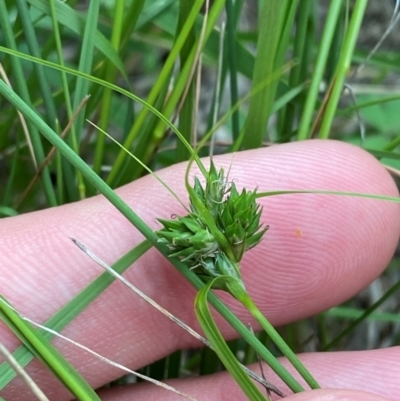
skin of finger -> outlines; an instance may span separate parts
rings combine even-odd
[[[264,373],[267,380],[279,388],[285,395],[284,399],[296,401],[301,400],[359,400],[362,394],[364,400],[397,400],[400,389],[399,373],[400,369],[400,347],[369,351],[338,352],[324,353],[312,353],[299,355],[301,360],[316,379],[324,390],[310,391],[294,394],[265,366]],[[168,380],[167,384],[182,392],[202,401],[214,401],[247,400],[238,386],[226,372],[216,374],[197,378]],[[155,401],[162,399],[166,401],[177,401],[183,399],[175,394],[149,383],[141,383],[133,385],[124,386],[102,390],[98,393],[103,401],[142,401],[140,400]],[[296,377],[299,377],[285,359],[280,360]],[[259,372],[258,364],[253,364],[250,369]],[[302,380],[298,379],[306,390],[308,387]],[[281,399],[275,395],[272,395],[273,400]]]
[[[285,398],[289,401],[388,401],[388,399],[383,397],[378,396],[373,394],[367,393],[361,391],[341,390],[327,390],[321,390],[309,391],[301,393]]]
[[[372,394],[360,391],[346,390],[325,389],[323,390],[319,390],[307,391],[290,396],[285,398],[286,401],[389,401],[389,399]],[[140,400],[140,398],[134,398],[131,396],[127,395],[122,398],[108,398],[110,397],[103,398],[103,401],[123,401]],[[203,397],[198,399],[201,401],[206,401],[208,400],[213,401],[230,400],[233,399],[224,397],[223,399],[219,398],[209,397],[205,398]],[[164,401],[175,400],[184,400],[185,398],[179,396],[163,398]],[[236,395],[234,399],[238,401],[241,400],[245,401],[247,397]],[[152,398],[142,398],[149,401],[154,400],[159,400],[160,398]]]
[[[344,300],[355,294],[379,274],[391,258],[399,233],[399,204],[349,197],[314,195],[277,196],[260,200],[264,208],[263,222],[271,226],[264,241],[245,256],[242,265],[243,277],[251,296],[273,324],[280,324],[318,312]],[[0,224],[2,263],[2,292],[22,313],[39,322],[43,322],[101,273],[100,269],[71,243],[67,237],[75,237],[110,265],[141,240],[141,235],[104,198],[98,197],[73,204],[3,220]],[[374,158],[360,149],[336,141],[310,141],[279,146],[215,158],[217,166],[231,167],[230,176],[237,186],[262,190],[287,189],[320,189],[361,192],[397,196],[397,190],[391,178]],[[119,283],[115,283],[65,330],[64,334],[123,364],[136,368],[159,358],[178,348],[198,345],[195,341]],[[189,324],[196,328],[193,306],[194,291],[156,251],[150,251],[125,276],[151,297]],[[146,177],[117,191],[147,223],[156,229],[160,227],[154,217],[168,218],[173,214],[185,213],[183,209],[153,177]],[[74,362],[80,365],[84,375],[95,387],[120,374],[115,370],[57,339],[54,343]],[[180,165],[160,172],[160,176],[184,199],[184,166]],[[56,388],[50,377],[34,363],[29,372],[50,389]],[[237,304],[229,299],[229,305],[246,323],[252,320]],[[12,349],[18,343],[2,328],[6,344]],[[233,332],[222,325],[225,336],[232,337]]]

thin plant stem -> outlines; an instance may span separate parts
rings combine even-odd
[[[239,300],[242,302],[242,303],[259,323],[271,339],[289,361],[295,368],[302,377],[310,387],[312,389],[319,389],[320,387],[316,380],[314,378],[309,372],[303,364],[293,352],[276,330],[266,318],[259,310],[250,297],[248,295]]]

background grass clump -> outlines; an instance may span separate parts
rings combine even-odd
[[[395,173],[400,166],[398,123],[400,92],[395,88],[400,78],[399,30],[396,25],[399,10],[388,2],[359,0],[353,1],[285,0],[255,1],[231,0],[197,1],[173,0],[102,0],[60,2],[55,0],[0,0],[0,214],[4,217],[64,204],[102,193],[157,247],[154,233],[111,191],[148,173],[143,165],[155,170],[193,157],[188,143],[194,147],[199,139],[213,132],[199,154],[223,153],[312,138],[333,138],[355,144],[370,152]],[[279,329],[280,334],[294,352],[324,350],[362,349],[398,345],[399,339],[398,302],[394,296],[398,288],[397,254],[383,275],[359,296],[314,318],[300,321]],[[156,380],[191,374],[209,374],[223,368],[210,349],[175,354],[142,370]],[[242,340],[229,342],[229,347],[246,364],[257,360],[256,353]],[[88,123],[87,118],[118,141],[141,162],[130,158],[125,151]],[[258,337],[277,356],[281,352],[261,333]],[[87,300],[75,307],[76,315]],[[385,301],[383,309],[375,310]]]

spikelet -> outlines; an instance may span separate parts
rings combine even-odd
[[[239,263],[243,256],[244,252],[256,246],[261,240],[268,227],[262,228],[260,221],[262,207],[256,203],[256,190],[250,191],[243,189],[241,193],[238,192],[234,183],[228,183],[224,175],[224,169],[217,171],[212,160],[204,189],[198,178],[195,177],[193,189],[189,194],[191,211],[188,215],[170,220],[158,219],[164,227],[158,231],[159,241],[168,245],[171,257],[177,257],[205,280],[222,275],[228,275],[241,279]]]

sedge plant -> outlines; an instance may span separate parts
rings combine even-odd
[[[178,258],[207,285],[196,296],[196,314],[201,325],[220,358],[236,379],[235,372],[242,374],[233,361],[232,365],[225,359],[230,352],[224,343],[209,311],[207,297],[209,291],[214,288],[224,290],[244,305],[298,371],[311,388],[319,388],[319,385],[255,305],[248,293],[242,278],[240,263],[245,252],[258,245],[269,228],[261,223],[262,208],[256,201],[258,191],[243,189],[239,193],[234,182],[230,182],[223,168],[218,170],[211,158],[209,171],[204,175],[205,185],[195,176],[193,188],[189,183],[188,176],[190,165],[187,170],[185,182],[189,197],[190,210],[188,214],[170,220],[158,219],[164,228],[157,231],[159,242],[167,245],[171,257]],[[260,395],[252,385],[247,386],[239,379],[242,388],[251,399],[257,399]]]

